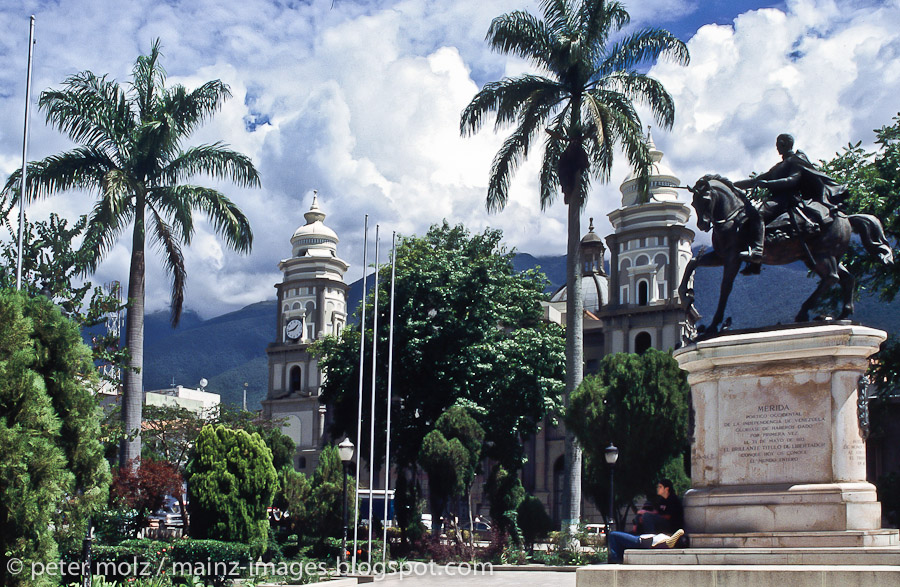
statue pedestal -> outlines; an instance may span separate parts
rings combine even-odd
[[[755,546],[868,546],[880,544],[881,509],[874,486],[866,481],[865,446],[860,435],[858,422],[857,385],[870,357],[887,335],[882,331],[846,322],[776,328],[723,335],[679,349],[673,355],[688,374],[695,414],[692,453],[692,488],[684,497],[686,524],[694,547]]]

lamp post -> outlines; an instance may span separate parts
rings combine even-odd
[[[618,456],[618,448],[611,442],[610,446],[606,448],[604,456],[607,464],[610,466],[610,490],[609,517],[607,527],[607,535],[610,531],[610,526],[615,527],[614,506],[614,471]]]
[[[343,479],[342,501],[343,513],[343,533],[341,557],[341,561],[345,563],[347,552],[346,547],[348,531],[347,483],[347,465],[352,461],[355,445],[346,437],[338,446],[338,453],[342,463]]]

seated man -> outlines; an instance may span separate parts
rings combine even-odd
[[[675,491],[671,480],[663,479],[658,482],[656,490],[660,500],[654,511],[643,511],[639,514],[637,531],[643,533],[662,533],[673,534],[676,530],[684,527],[684,512],[682,504]]]
[[[645,534],[637,536],[623,532],[614,531],[609,533],[607,537],[608,558],[607,561],[610,564],[621,564],[624,560],[624,551],[628,549],[633,549],[640,548],[644,549],[655,548],[673,548],[684,535],[684,529],[678,529],[672,535],[662,534]]]

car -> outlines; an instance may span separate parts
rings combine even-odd
[[[468,531],[474,526],[474,533],[476,537],[483,538],[489,536],[492,530],[492,528],[490,524],[484,521],[476,520],[472,526],[467,520],[459,525],[460,529],[464,531]]]

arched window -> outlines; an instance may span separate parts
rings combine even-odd
[[[292,310],[299,310],[303,308],[299,302],[294,302],[292,306]]]
[[[644,280],[638,282],[637,291],[638,289],[638,305],[644,306],[648,305],[649,301],[649,291],[648,282]]]
[[[667,258],[664,254],[660,253],[655,256],[654,261],[656,265],[658,271],[662,270],[666,266]]]
[[[636,335],[635,340],[634,347],[635,353],[642,354],[648,350],[652,345],[652,340],[651,335],[647,332],[641,332]]]
[[[631,261],[627,258],[622,260],[619,267],[619,271],[624,274],[631,266]]]
[[[297,393],[301,390],[302,386],[302,371],[300,367],[296,365],[290,368],[289,383],[289,389],[290,393]]]
[[[647,255],[641,255],[639,256],[638,256],[635,262],[636,267],[637,266],[644,266],[649,264],[650,263],[649,258]]]

